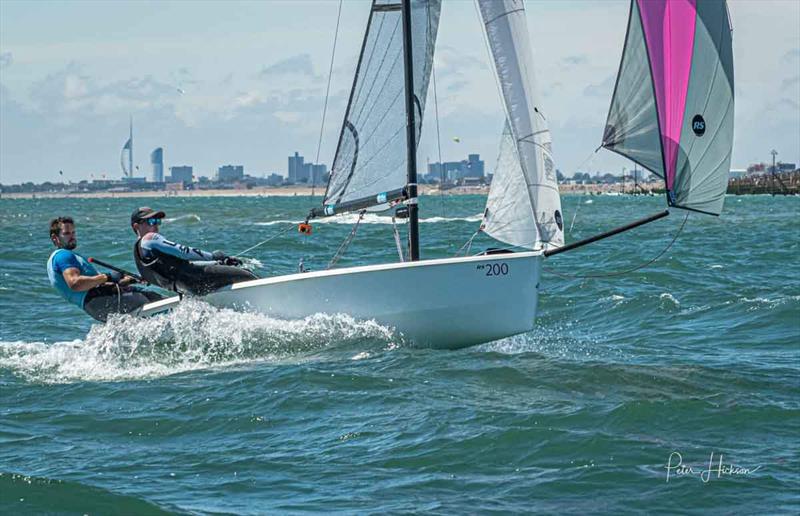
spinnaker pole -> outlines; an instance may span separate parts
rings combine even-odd
[[[577,241],[559,248],[545,250],[542,254],[546,257],[553,256],[574,249],[582,247],[589,244],[618,234],[658,220],[669,215],[669,211],[666,210],[647,217],[588,238]]]
[[[411,261],[419,261],[419,231],[417,194],[416,135],[413,69],[412,41],[411,28],[411,0],[402,0],[403,34],[405,89],[405,104],[407,119],[407,197],[406,204],[409,209],[409,255]]]

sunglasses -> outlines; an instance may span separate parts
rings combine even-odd
[[[153,226],[160,225],[162,220],[161,218],[151,217],[153,218],[142,219],[141,221],[146,223],[149,225]]]

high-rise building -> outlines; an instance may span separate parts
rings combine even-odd
[[[174,166],[170,168],[170,175],[166,182],[173,183],[178,183],[191,184],[193,181],[193,166]]]
[[[426,180],[433,181],[456,182],[464,178],[485,178],[484,161],[480,159],[479,154],[469,154],[467,160],[463,160],[459,162],[430,163],[428,166],[428,172],[425,176]]]
[[[288,157],[288,179],[290,183],[308,182],[309,178],[304,162],[304,157],[300,156],[298,152],[295,152],[293,156]]]
[[[313,184],[318,185],[326,185],[328,180],[327,167],[325,164],[313,164],[311,171],[311,179]]]
[[[480,159],[479,154],[469,154],[465,166],[462,177],[471,177],[480,178],[484,177],[484,161]]]
[[[152,182],[164,182],[163,169],[163,148],[159,147],[152,151],[150,158],[151,163],[152,167]]]
[[[218,168],[218,181],[223,182],[230,182],[243,180],[244,172],[243,166],[239,165],[236,166],[232,165],[226,165]]]
[[[284,183],[283,182],[283,176],[280,175],[275,173],[273,173],[266,177],[267,183],[270,186],[279,186]]]

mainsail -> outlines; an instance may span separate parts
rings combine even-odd
[[[669,205],[716,215],[721,213],[727,186],[733,136],[734,92],[731,28],[725,0],[632,0],[625,46],[603,138],[602,146],[633,160],[665,180]]]
[[[500,85],[507,120],[501,144],[500,155],[487,201],[483,224],[484,231],[499,240],[512,245],[533,249],[539,247],[558,247],[564,243],[560,195],[551,150],[551,137],[536,88],[530,42],[522,0],[478,0],[479,6]]]
[[[330,214],[368,207],[403,198],[407,180],[406,127],[402,7],[401,0],[373,0],[367,28],[324,200],[324,207],[320,214]],[[440,0],[411,0],[411,15],[415,117],[417,143],[419,138],[430,74],[441,5]]]

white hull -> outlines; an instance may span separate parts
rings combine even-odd
[[[443,259],[356,267],[287,275],[238,283],[203,298],[211,305],[239,310],[260,312],[280,319],[300,319],[316,313],[344,313],[360,320],[372,320],[394,328],[416,344],[438,348],[461,348],[533,330],[536,312],[542,255],[539,251],[518,253]],[[177,297],[143,306],[141,316],[153,315],[170,309],[179,301]]]

